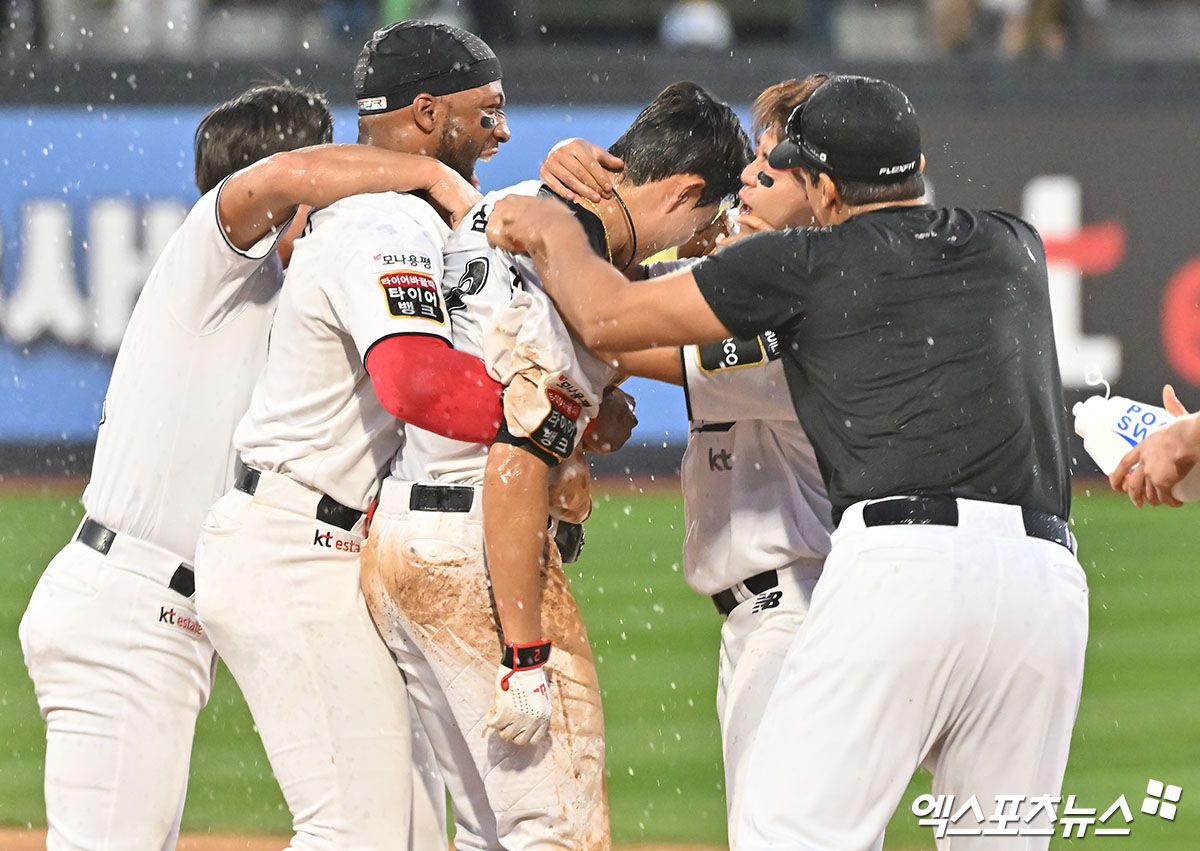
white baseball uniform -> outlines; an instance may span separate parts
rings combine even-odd
[[[690,432],[681,467],[685,514],[684,577],[696,592],[711,596],[726,620],[722,627],[717,702],[722,736],[730,846],[737,849],[737,826],[749,753],[785,657],[805,616],[830,543],[832,524],[829,501],[812,446],[797,419],[784,375],[776,335],[768,332],[752,340],[731,340],[680,349]],[[650,264],[650,278],[690,266],[693,259]]]
[[[404,682],[366,611],[359,583],[359,554],[366,511],[383,473],[403,441],[403,427],[379,403],[363,363],[373,344],[394,335],[419,334],[449,339],[449,324],[440,290],[443,242],[450,231],[429,205],[410,194],[383,193],[350,197],[312,215],[310,232],[297,241],[272,331],[267,364],[233,442],[243,465],[233,488],[211,507],[197,549],[197,606],[210,637],[242,689],[294,819],[293,849],[390,849],[405,845],[410,827],[410,717]]]
[[[722,736],[730,846],[737,849],[737,815],[742,804],[747,760],[785,656],[805,616],[829,546],[832,527],[830,508],[813,450],[790,401],[774,335],[766,334],[752,341],[733,340],[680,349],[691,430],[681,469],[685,516],[684,576],[695,591],[712,596],[726,617],[721,632],[717,707]]]
[[[216,207],[224,181],[198,201],[155,263],[125,331],[105,400],[90,482],[82,498],[87,514],[75,539],[54,557],[37,585],[20,627],[21,643],[47,728],[45,786],[49,849],[156,851],[174,848],[184,799],[195,721],[212,688],[216,657],[191,601],[196,540],[208,505],[230,485],[233,468],[231,438],[266,354],[266,337],[283,274],[271,234],[243,253],[226,240]]]
[[[433,742],[454,803],[458,849],[608,849],[610,843],[604,773],[603,724],[598,683],[585,628],[552,543],[543,574],[543,634],[555,644],[546,667],[554,713],[549,736],[536,745],[518,746],[500,739],[483,721],[493,703],[495,677],[502,650],[501,631],[492,608],[484,556],[481,489],[488,447],[465,444],[409,427],[408,440],[385,483],[363,555],[363,586],[376,623],[404,672],[423,723]],[[486,197],[459,226],[447,243],[444,289],[453,324],[455,348],[481,356],[498,381],[520,380],[527,405],[516,414],[505,399],[510,431],[532,434],[552,454],[569,454],[569,443],[595,410],[611,371],[573,342],[540,286],[529,259],[489,248],[483,231],[492,203],[508,192],[535,193],[539,184],[532,181]]]

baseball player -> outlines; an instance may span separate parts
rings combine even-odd
[[[410,721],[404,683],[363,604],[357,569],[366,512],[384,470],[403,442],[403,421],[468,439],[490,440],[500,423],[500,388],[476,358],[450,348],[450,323],[440,288],[443,243],[451,229],[427,202],[417,195],[386,192],[347,198],[310,215],[310,232],[297,242],[272,329],[267,362],[233,442],[240,461],[232,488],[211,506],[197,546],[197,610],[215,647],[240,685],[294,820],[294,849],[391,849],[402,843],[408,832]],[[390,150],[428,153],[469,178],[479,157],[492,155],[508,137],[498,59],[480,39],[456,27],[406,20],[377,31],[361,52],[355,72],[360,142]]]
[[[22,647],[47,727],[45,790],[49,849],[160,850],[176,845],[196,716],[209,697],[216,657],[192,604],[195,543],[205,511],[232,479],[231,436],[266,352],[267,332],[282,277],[280,255],[287,257],[298,227],[287,225],[299,204],[322,206],[358,191],[443,185],[438,197],[460,210],[474,190],[438,162],[355,146],[315,145],[331,139],[332,120],[323,98],[287,85],[257,87],[214,109],[201,121],[195,136],[195,179],[202,196],[159,256],[132,314],[106,395],[90,482],[82,498],[87,513],[72,541],[48,564],[19,627]]]
[[[603,388],[615,376],[611,367],[576,346],[542,292],[528,259],[488,249],[483,232],[494,203],[508,194],[537,194],[540,185],[533,181],[485,197],[448,241],[443,283],[457,349],[478,353],[506,384],[504,425],[491,449],[412,429],[383,487],[363,557],[363,587],[375,621],[402,670],[436,752],[454,804],[458,849],[604,849],[610,845],[604,777],[603,726],[599,692],[588,638],[553,544],[547,541],[547,470],[572,453],[577,437],[600,406]],[[573,211],[588,230],[590,248],[616,268],[628,268],[668,245],[680,243],[713,218],[721,198],[734,192],[739,171],[749,158],[749,144],[733,112],[692,83],[679,83],[662,92],[611,149],[626,165],[613,200]]]
[[[684,575],[692,589],[711,598],[726,619],[721,632],[717,704],[722,736],[730,848],[739,848],[736,828],[747,762],[764,710],[788,650],[804,618],[829,545],[832,528],[829,502],[812,447],[797,419],[786,385],[778,337],[770,331],[752,340],[729,339],[701,346],[651,349],[617,356],[621,371],[684,386],[691,426],[681,468],[685,518]],[[802,184],[795,174],[771,168],[766,156],[782,137],[788,117],[828,75],[818,74],[769,86],[756,100],[751,113],[757,154],[743,172],[736,221],[741,239],[752,233],[813,224],[813,213]],[[670,273],[696,262],[690,259],[655,263],[645,267],[649,277]],[[566,190],[578,193],[604,191],[603,186],[582,184],[572,172],[560,169]],[[599,153],[574,152],[574,160],[599,159]],[[571,140],[586,150],[588,142]]]
[[[787,136],[767,158],[775,169],[798,168],[820,228],[761,233],[723,249],[689,269],[633,285],[584,254],[585,237],[575,221],[544,199],[509,197],[495,204],[486,231],[495,246],[529,252],[548,292],[585,343],[614,350],[752,337],[772,327],[780,337],[789,392],[819,461],[836,525],[823,572],[764,713],[747,771],[737,832],[742,849],[865,849],[876,843],[919,762],[933,769],[933,790],[996,811],[1002,796],[1023,796],[1016,806],[1024,824],[1044,829],[1053,817],[1036,803],[1058,796],[1080,694],[1087,629],[1087,585],[1066,520],[1070,501],[1068,438],[1049,305],[1044,250],[1035,229],[1010,214],[925,205],[920,133],[913,106],[898,88],[879,80],[838,74],[819,86],[787,122]],[[953,838],[954,848],[990,848],[982,835]],[[1047,848],[1048,832],[1022,837],[1024,849]]]

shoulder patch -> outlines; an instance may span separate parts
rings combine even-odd
[[[384,294],[389,315],[396,318],[417,318],[444,324],[445,318],[437,284],[430,275],[413,271],[388,272],[379,277],[378,282]]]

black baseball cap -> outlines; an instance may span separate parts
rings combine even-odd
[[[377,30],[360,53],[354,72],[354,83],[359,115],[379,114],[409,106],[417,94],[444,95],[478,87],[501,79],[500,63],[490,47],[476,35],[454,26],[419,20],[404,20]]]
[[[891,83],[863,76],[836,75],[819,85],[806,100],[794,110],[786,125],[786,137],[768,155],[769,165],[780,170],[808,166],[840,179],[879,184],[899,182],[918,172],[921,166],[921,139],[915,111],[907,96]]]

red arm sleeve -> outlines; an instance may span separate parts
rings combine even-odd
[[[449,438],[484,444],[492,443],[503,419],[502,394],[504,387],[489,376],[482,360],[454,349],[441,338],[410,335],[387,338],[375,344],[367,354],[365,364],[378,398],[387,411],[404,422]]]

